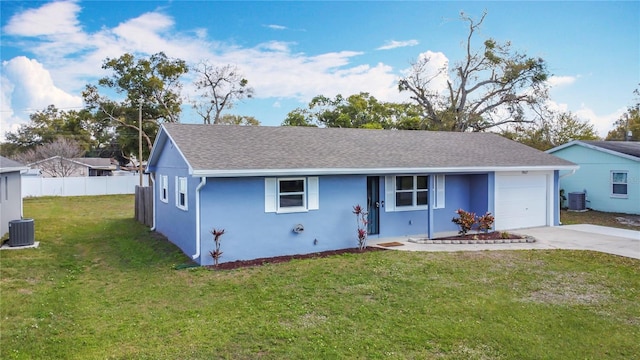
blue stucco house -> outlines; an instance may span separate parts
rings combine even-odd
[[[159,131],[147,167],[154,181],[154,230],[163,234],[202,266],[214,263],[209,253],[214,247],[212,229],[226,229],[222,240],[223,262],[357,247],[356,220],[352,207],[358,204],[368,209],[369,238],[394,238],[411,236],[432,237],[458,232],[451,220],[459,208],[482,214],[488,211],[496,215],[495,228],[499,230],[557,225],[559,217],[558,185],[559,171],[577,169],[575,164],[491,133],[471,133],[296,127],[280,127],[178,124],[164,124]]]
[[[592,141],[576,140],[546,151],[549,153],[577,164],[581,167],[575,173],[561,174],[560,188],[565,190],[565,193],[585,193],[586,207],[598,211],[634,214],[640,214],[640,142],[608,141]]]

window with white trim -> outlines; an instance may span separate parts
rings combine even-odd
[[[289,213],[292,212],[305,212],[309,210],[317,210],[319,207],[318,177],[301,177],[299,178],[265,178],[265,212]]]
[[[187,184],[187,177],[176,177],[176,207],[177,207],[183,210],[188,210]]]
[[[401,207],[422,207],[428,205],[428,176],[396,176],[395,199],[395,204],[396,208]]]
[[[159,181],[160,179],[159,184],[160,200],[163,202],[168,203],[168,176],[166,175],[161,175]]]
[[[428,209],[429,205],[429,189],[431,185],[434,189],[434,198],[433,209],[445,208],[445,174],[433,175],[433,184],[430,184],[430,177],[426,175],[411,175],[385,176],[385,212],[401,211],[420,210]]]
[[[306,182],[304,178],[300,178],[296,179],[278,179],[278,209],[306,209],[306,188],[305,184]]]
[[[611,196],[615,197],[628,198],[628,171],[611,171]]]

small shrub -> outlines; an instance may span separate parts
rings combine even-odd
[[[368,214],[359,204],[353,207],[353,212],[356,216],[357,225],[358,247],[361,252],[366,247],[368,218],[367,217]]]
[[[510,233],[506,232],[508,231],[504,231],[500,233],[500,234],[501,239],[509,239],[511,237]]]
[[[491,230],[495,220],[494,216],[490,213],[488,212],[484,214],[484,215],[477,218],[478,228],[479,231],[484,231],[482,232],[488,233],[489,230]]]
[[[213,229],[212,228],[211,233],[214,237],[215,249],[216,250],[210,251],[210,255],[211,255],[214,261],[214,266],[217,266],[219,262],[219,258],[221,257],[223,252],[221,251],[220,250],[220,244],[221,242],[220,237],[225,233],[224,229],[219,230]]]
[[[452,222],[456,224],[460,227],[459,234],[466,235],[472,228],[476,222],[476,217],[475,213],[471,212],[464,211],[463,209],[459,209],[455,211],[458,215],[458,217],[452,219]]]

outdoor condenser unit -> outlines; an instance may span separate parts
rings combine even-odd
[[[23,219],[21,220],[13,220],[9,222],[9,239],[8,243],[10,247],[34,245],[34,219]]]
[[[582,211],[586,210],[586,196],[585,192],[573,192],[569,193],[569,210],[576,211]]]

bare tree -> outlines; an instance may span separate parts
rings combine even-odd
[[[210,64],[204,61],[194,67],[192,70],[199,75],[194,84],[200,92],[197,100],[192,101],[193,108],[203,119],[204,124],[211,124],[213,119],[213,124],[219,124],[223,110],[232,108],[236,101],[253,97],[254,89],[248,86],[248,80],[243,77],[236,66],[228,65],[218,67]]]
[[[481,49],[473,49],[472,42],[474,35],[486,18],[485,12],[478,22],[462,13],[460,18],[469,24],[469,32],[464,44],[465,56],[463,60],[454,66],[449,75],[448,64],[431,72],[430,57],[422,57],[413,63],[409,75],[399,81],[399,90],[411,92],[411,98],[423,108],[425,117],[431,130],[465,131],[482,131],[502,124],[527,122],[526,116],[529,109],[534,111],[529,114],[541,114],[540,108],[544,107],[544,101],[548,98],[546,81],[548,75],[545,61],[540,58],[532,58],[512,50],[510,42],[500,44],[492,39],[486,39]],[[433,89],[435,80],[443,76],[447,77],[447,90]]]
[[[42,170],[46,174],[53,177],[69,177],[78,168],[78,164],[71,159],[82,157],[85,152],[77,141],[62,137],[57,137],[54,141],[40,145],[16,156],[15,160],[34,166]]]

